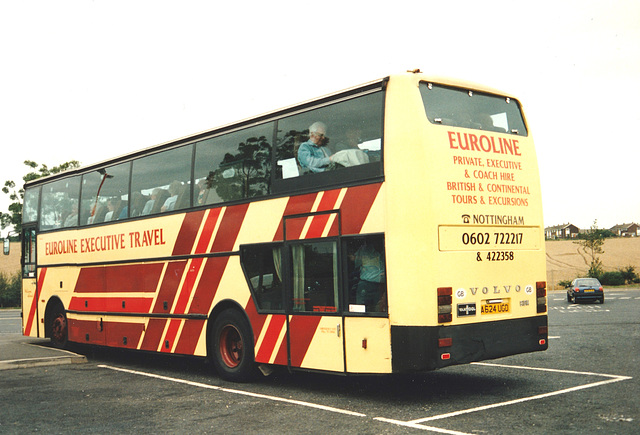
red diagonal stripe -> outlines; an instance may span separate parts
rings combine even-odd
[[[159,344],[162,339],[162,335],[167,321],[167,319],[150,319],[148,323],[146,328],[144,337],[140,349],[148,351],[157,351]]]
[[[203,258],[196,258],[191,260],[187,274],[179,294],[175,309],[172,311],[176,314],[183,314],[186,309],[200,269],[204,260]]]
[[[290,339],[291,367],[300,367],[309,347],[321,319],[321,316],[296,316],[294,315],[290,321],[289,327]]]
[[[359,234],[380,189],[381,184],[371,184],[362,186],[348,188],[340,208],[341,212],[342,230],[342,234]],[[330,235],[338,235],[338,222],[337,218],[334,222],[330,231]]]
[[[273,364],[280,365],[288,365],[288,348],[287,339],[285,336],[285,338],[281,343],[279,348],[278,348],[276,356],[273,362]]]
[[[173,255],[190,255],[193,246],[201,223],[205,212],[205,210],[187,213],[184,218],[174,246]]]
[[[229,257],[215,257],[206,259],[200,280],[195,291],[191,304],[188,311],[192,314],[210,314],[211,306],[228,261]],[[195,350],[196,342],[192,341],[193,337],[199,337],[206,322],[192,322],[188,328],[184,328],[180,336],[176,349],[181,349],[181,353],[188,353],[189,349]]]
[[[204,227],[197,245],[195,253],[198,254],[206,253],[208,246],[213,235],[213,231],[215,230],[215,226],[221,211],[221,208],[220,208],[210,210],[210,211],[206,219]]]
[[[321,237],[327,223],[331,215],[327,214],[322,214],[314,217],[310,225],[307,233],[305,237],[308,239]],[[340,193],[340,189],[329,191],[324,192],[317,211],[326,211],[334,209]]]
[[[204,314],[208,315],[229,257],[215,257],[207,259],[199,282],[189,309],[189,313]],[[221,220],[210,252],[227,252],[232,251],[246,213],[250,204],[243,204],[237,206],[227,207]],[[186,353],[197,344],[192,341],[193,336],[199,337],[205,322],[193,322],[188,328],[184,328],[176,348]],[[194,286],[197,271],[193,275],[193,281],[188,284]],[[182,311],[181,299],[177,304]],[[192,260],[192,265],[198,261],[203,259]],[[180,298],[187,293],[183,291]],[[186,304],[189,297],[184,298]],[[200,262],[196,266],[200,269]],[[175,312],[179,312],[177,307]]]
[[[250,297],[246,306],[245,311],[248,317],[253,330],[254,342],[256,344],[258,337],[259,337],[267,317],[267,315],[261,314],[258,313],[253,299],[254,298]]]
[[[207,259],[201,277],[199,281],[191,304],[189,308],[188,312],[192,314],[209,314],[211,309],[211,305],[216,293],[228,261],[228,257],[215,257]]]
[[[284,211],[283,218],[278,227],[273,239],[275,241],[282,241],[284,236],[283,229],[284,216],[288,216],[293,215],[307,213],[311,211],[317,195],[316,193],[309,194],[290,197]],[[303,228],[304,224],[304,220],[299,220],[297,219],[287,223],[287,233],[292,236],[293,239],[298,239]]]
[[[269,363],[272,354],[277,343],[278,338],[286,320],[286,315],[273,315],[266,331],[260,347],[255,357],[256,361],[262,363]],[[286,338],[284,341],[286,346]]]
[[[326,191],[324,192],[317,211],[326,211],[334,209],[336,203],[340,194],[341,189],[336,189],[334,190]]]
[[[181,332],[180,338],[175,348],[174,352],[179,354],[194,355],[197,344],[199,338],[205,325],[205,319],[189,319],[191,320],[186,320]]]
[[[165,346],[164,341],[161,348],[161,352],[171,352],[172,347],[180,325],[181,321],[180,319],[171,319],[170,322],[169,327],[165,336],[164,340],[169,342],[168,348]]]
[[[25,328],[24,333],[26,335],[30,334],[33,323],[36,316],[36,310],[41,292],[47,269],[45,268],[40,268],[37,274],[37,283],[35,295],[31,303]]]
[[[245,216],[249,206],[249,203],[235,206],[227,207],[221,221],[210,252],[225,252],[232,251]]]
[[[165,272],[155,304],[152,313],[168,313],[172,308],[187,261],[168,262]],[[165,302],[167,307],[165,310]]]

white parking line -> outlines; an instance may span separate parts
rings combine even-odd
[[[98,365],[98,367],[107,369],[117,371],[158,379],[171,382],[189,385],[195,387],[221,391],[229,393],[248,396],[268,400],[281,402],[313,408],[319,409],[331,412],[366,418],[366,414],[356,412],[307,402],[262,394],[216,386],[182,379],[163,376],[155,374],[132,370],[105,365]]]
[[[608,379],[600,381],[527,397],[501,402],[486,405],[408,421],[404,421],[381,417],[375,417],[373,420],[426,431],[454,435],[472,435],[468,433],[429,426],[422,424],[430,421],[439,420],[457,416],[546,398],[631,379],[632,377],[607,374],[556,369],[508,365],[491,363],[470,363],[482,366],[557,373],[596,377],[603,377]],[[274,401],[287,403],[342,414],[359,417],[368,417],[362,413],[313,403],[228,388],[144,372],[106,365],[97,365],[101,368],[177,383],[208,389]]]
[[[576,371],[519,366],[515,366],[490,363],[471,363],[471,364],[485,366],[549,372],[580,375],[585,376],[595,376],[609,378],[605,380],[542,394],[482,406],[423,418],[410,421],[400,421],[378,417],[374,419],[398,425],[429,430],[433,430],[438,428],[422,426],[420,423],[448,418],[461,415],[525,402],[559,395],[594,387],[600,386],[625,380],[629,380],[633,377],[586,372],[580,372]],[[445,433],[459,433],[457,432],[442,432]]]

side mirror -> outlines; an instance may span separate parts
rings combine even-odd
[[[10,241],[8,237],[3,239],[3,249],[4,255],[9,255],[10,251]]]

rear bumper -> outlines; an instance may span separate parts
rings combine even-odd
[[[574,291],[573,297],[577,300],[598,300],[603,298],[604,296],[604,292],[595,291],[597,292],[583,293],[575,293]]]
[[[498,358],[515,354],[545,350],[548,348],[547,315],[529,318],[506,320],[465,325],[424,327],[406,326],[391,326],[392,354],[392,372],[416,372],[432,370],[448,366]],[[452,345],[447,347],[437,347],[440,338],[450,338]],[[544,334],[539,334],[539,327],[544,327]]]

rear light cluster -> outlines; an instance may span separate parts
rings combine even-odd
[[[539,341],[539,345],[542,346],[546,345],[547,341],[548,331],[548,327],[546,326],[539,326],[538,329]]]
[[[445,350],[448,350],[442,348],[448,348],[453,346],[452,338],[439,338],[438,341],[438,348]],[[441,360],[447,360],[451,359],[451,353],[449,352],[442,352],[440,355]]]
[[[442,287],[437,289],[438,297],[438,323],[443,323],[452,322],[452,287]]]
[[[542,281],[543,282],[536,282],[537,307],[537,313],[542,313],[547,312],[546,286],[546,282]]]

